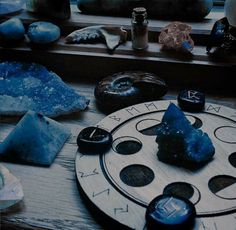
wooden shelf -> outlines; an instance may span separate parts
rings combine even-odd
[[[0,47],[0,60],[15,60],[41,63],[57,73],[65,80],[73,82],[78,82],[84,79],[91,81],[95,81],[115,72],[130,70],[140,70],[154,72],[167,81],[168,85],[179,88],[187,87],[190,88],[198,88],[206,90],[234,92],[233,77],[236,71],[236,56],[229,56],[215,57],[206,53],[206,44],[213,24],[217,18],[223,17],[223,11],[216,12],[212,11],[204,21],[200,22],[189,22],[192,26],[193,30],[191,35],[195,42],[195,46],[191,55],[187,55],[173,52],[165,52],[161,50],[161,46],[157,42],[160,31],[162,27],[170,22],[166,21],[150,20],[149,31],[150,42],[147,50],[139,52],[133,50],[131,44],[129,35],[127,43],[119,46],[112,55],[108,53],[105,44],[91,44],[71,45],[65,44],[63,36],[54,46],[46,49],[33,48],[25,41],[14,47]],[[74,5],[71,20],[60,22],[54,22],[62,28],[62,33],[64,36],[76,29],[87,26],[99,24],[105,24],[125,27],[130,35],[130,19],[127,18],[84,15],[78,13]],[[32,14],[23,11],[18,17],[22,19],[26,26],[36,20],[50,20],[43,18],[39,18]]]

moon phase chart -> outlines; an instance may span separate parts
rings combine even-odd
[[[141,230],[146,229],[145,216],[146,209],[151,200],[157,196],[163,194],[172,194],[181,196],[190,200],[195,206],[197,214],[195,229],[200,229],[205,230],[212,229],[216,230],[219,229],[236,230],[236,110],[216,104],[212,104],[206,103],[204,112],[198,113],[185,113],[194,128],[198,129],[200,128],[210,136],[215,148],[215,154],[212,160],[206,165],[199,169],[195,170],[185,169],[181,167],[166,164],[158,160],[157,155],[158,145],[155,141],[155,130],[161,122],[164,113],[171,102],[176,104],[176,101],[165,101],[167,100],[143,103],[126,108],[109,115],[100,122],[97,126],[111,132],[113,137],[113,141],[111,149],[102,155],[87,155],[77,152],[76,161],[76,173],[80,188],[85,195],[89,203],[93,205],[100,212],[116,223],[126,228]]]

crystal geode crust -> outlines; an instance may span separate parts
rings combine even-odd
[[[158,155],[159,160],[164,162],[182,166],[198,166],[203,164],[209,161],[213,156],[215,152],[215,149],[208,135],[201,130],[194,128],[185,116],[183,112],[175,105],[172,102],[169,106],[162,119],[162,122],[157,130],[157,134],[156,141],[158,145],[159,150],[157,155]]]
[[[41,65],[33,63],[9,62],[4,62],[0,64],[0,114],[5,115],[19,115],[23,114],[29,110],[31,110],[50,117],[54,117],[63,114],[65,114],[79,110],[84,110],[89,103],[89,100],[75,92],[75,90],[66,85],[55,73],[49,71]]]
[[[171,23],[162,29],[160,34],[159,37],[159,43],[162,44],[163,44],[164,48],[169,49],[177,50],[182,51],[187,51],[189,52],[193,50],[194,46],[194,42],[190,36],[190,33],[192,29],[190,25],[176,21]]]

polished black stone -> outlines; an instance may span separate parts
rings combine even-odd
[[[201,92],[193,90],[184,90],[180,92],[178,96],[178,104],[181,109],[185,111],[195,112],[199,112],[203,110],[205,105],[205,95]]]
[[[99,154],[103,153],[108,150],[111,146],[113,139],[111,134],[107,131],[103,129],[96,127],[87,127],[80,132],[77,138],[77,142],[79,149],[80,152],[90,154]]]
[[[151,201],[146,211],[146,217],[147,225],[148,229],[153,229],[174,230],[192,229],[194,225],[196,214],[195,206],[187,199],[178,196],[172,195],[160,195]]]

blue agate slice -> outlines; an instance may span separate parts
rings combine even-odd
[[[157,129],[156,137],[156,141],[159,149],[157,154],[159,159],[164,162],[187,167],[198,166],[207,162],[212,158],[215,152],[215,149],[209,136],[201,130],[194,128],[185,116],[184,113],[174,104],[172,102],[169,106],[162,119],[162,122]]]
[[[63,125],[51,119],[41,115],[32,111],[28,111],[24,116],[19,122],[13,130],[0,145],[0,156],[9,161],[18,162],[29,163],[48,166],[51,165],[56,156],[59,152],[70,135],[70,131]]]
[[[9,115],[20,115],[24,114],[29,110],[34,111],[46,116],[53,117],[63,114],[85,109],[90,102],[85,97],[78,94],[75,90],[68,86],[54,73],[49,71],[41,65],[32,63],[10,62],[4,62],[0,64],[0,114]]]

